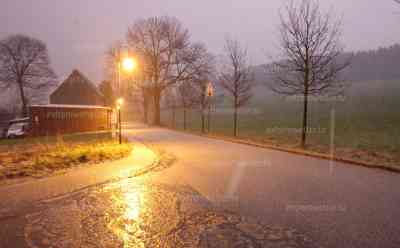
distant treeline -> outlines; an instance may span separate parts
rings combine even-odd
[[[384,48],[381,48],[374,50],[346,53],[343,55],[346,59],[350,58],[351,65],[343,72],[343,78],[347,81],[355,81],[378,80],[391,80],[400,79],[400,72],[399,68],[400,62],[400,43],[392,46]]]
[[[381,48],[373,50],[354,52],[347,52],[343,54],[341,59],[350,61],[350,65],[341,74],[341,78],[346,81],[354,81],[352,82],[361,81],[386,80],[395,80],[400,79],[400,44],[396,44],[389,47]],[[261,84],[266,81],[269,81],[268,77],[267,68],[272,65],[262,65],[254,67],[256,81]]]

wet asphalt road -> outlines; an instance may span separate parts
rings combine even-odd
[[[131,177],[140,168],[153,164],[156,159],[153,152],[140,145],[130,158],[105,164],[100,167],[93,166],[80,168],[63,175],[12,185],[0,187],[0,247],[203,247],[396,247],[400,247],[399,205],[400,201],[399,186],[399,174],[338,163],[206,138],[158,128],[152,128],[136,125],[127,128],[125,134],[128,138],[157,146],[175,155],[178,159],[173,166],[155,170],[144,175]]]
[[[70,171],[63,175],[36,180],[31,180],[22,184],[0,187],[0,196],[2,200],[0,207],[0,247],[37,248],[46,247],[69,248],[100,248],[111,247],[138,248],[142,247],[183,248],[193,247],[206,248],[228,248],[235,247],[258,248],[310,247],[310,240],[305,236],[296,230],[260,222],[256,219],[243,216],[215,205],[188,185],[180,185],[163,184],[154,179],[155,173],[163,171],[171,166],[169,154],[156,156],[154,152],[136,143],[131,157],[122,160],[95,166],[87,166]],[[52,190],[46,190],[50,186]]]
[[[400,175],[394,173],[301,156],[287,153],[205,138],[164,129],[136,126],[125,133],[130,138],[153,143],[176,155],[178,160],[174,166],[157,174],[157,181],[172,185],[189,185],[208,199],[227,208],[238,210],[242,214],[251,216],[268,223],[295,228],[309,236],[316,247],[377,247],[396,248],[400,247]]]

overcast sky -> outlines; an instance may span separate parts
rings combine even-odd
[[[128,26],[138,18],[164,15],[177,16],[191,32],[193,40],[204,42],[212,52],[217,54],[222,51],[225,34],[230,34],[239,39],[248,46],[254,64],[266,62],[267,54],[273,54],[276,41],[276,27],[279,21],[278,12],[284,1],[280,0],[249,0],[245,1],[231,0],[149,0],[143,1],[130,0],[1,0],[0,17],[0,39],[14,33],[24,33],[40,39],[47,43],[54,68],[61,79],[75,68],[79,69],[95,82],[103,78],[103,61],[104,51],[113,41],[124,38]],[[391,45],[400,41],[400,4],[396,4],[393,0],[319,0],[325,9],[332,8],[339,16],[343,15],[344,29],[343,41],[346,46],[346,50],[361,50]]]

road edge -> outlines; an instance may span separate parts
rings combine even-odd
[[[280,147],[269,144],[251,141],[246,140],[238,138],[234,138],[225,136],[209,134],[203,134],[195,132],[187,131],[183,130],[179,130],[164,126],[159,127],[169,130],[192,135],[224,141],[234,143],[252,146],[255,147],[274,150],[284,152],[300,155],[304,156],[311,157],[332,161],[350,164],[352,165],[365,167],[373,169],[378,169],[396,173],[400,173],[400,168],[394,166],[386,165],[380,165],[359,161],[344,158],[336,157],[331,157],[330,155],[321,153],[315,152],[299,149],[295,149]]]

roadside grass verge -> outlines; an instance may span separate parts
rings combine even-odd
[[[120,145],[117,141],[112,138],[110,133],[89,133],[87,134],[79,134],[53,137],[30,139],[11,140],[0,143],[0,179],[6,179],[24,177],[40,177],[48,175],[60,170],[71,168],[83,164],[95,164],[113,160],[117,160],[127,156],[132,152],[133,145],[126,142]]]
[[[55,136],[31,137],[14,139],[0,139],[0,151],[7,150],[16,146],[24,145],[28,144],[29,145],[52,144],[56,144],[61,142],[70,143],[82,142],[83,143],[103,141],[107,141],[112,139],[112,133],[108,131],[102,131],[98,132],[94,132],[80,133],[70,134]]]
[[[400,125],[400,119],[394,110],[389,108],[382,108],[387,111],[383,113],[377,111],[363,110],[361,106],[357,107],[357,111],[350,111],[348,106],[337,106],[336,111],[335,125],[333,130],[331,124],[330,111],[329,107],[310,110],[309,126],[312,130],[307,136],[307,146],[304,151],[331,155],[331,140],[333,143],[333,155],[337,158],[350,160],[382,166],[400,167]],[[304,150],[300,147],[301,121],[299,117],[300,109],[292,109],[284,110],[284,106],[270,106],[263,109],[260,106],[254,114],[248,113],[240,113],[238,125],[239,133],[237,139],[250,142],[255,142],[281,148]],[[231,114],[213,113],[211,120],[211,136],[233,138],[232,118]],[[187,126],[187,131],[201,134],[201,123],[200,114],[195,110],[188,113]],[[176,112],[176,124],[172,125],[171,112],[163,112],[163,122],[167,127],[183,130],[183,118],[180,110]],[[330,139],[333,132],[333,140]]]

